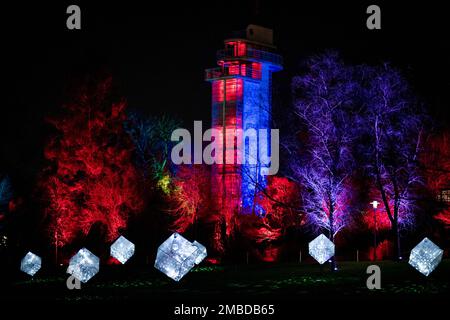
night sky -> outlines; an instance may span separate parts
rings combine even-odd
[[[110,2],[64,1],[58,3],[38,1],[32,3],[2,4],[1,22],[3,97],[0,112],[0,173],[9,173],[24,192],[33,187],[32,182],[43,163],[42,151],[50,130],[43,120],[65,102],[67,89],[83,76],[101,71],[109,71],[131,108],[136,108],[150,114],[170,113],[184,120],[186,127],[194,120],[210,121],[210,87],[204,80],[204,69],[215,66],[215,52],[222,47],[222,41],[234,30],[244,29],[251,22],[274,28],[276,44],[285,61],[285,70],[275,76],[274,83],[285,96],[283,100],[288,101],[290,79],[305,58],[328,49],[337,49],[349,63],[379,63],[388,60],[404,72],[416,92],[428,106],[434,116],[444,124],[450,123],[450,40],[448,13],[442,4],[430,6],[427,2],[419,4],[413,1],[365,2],[358,4],[334,1],[329,4],[316,1],[240,1],[186,1],[178,3],[169,1],[157,5],[154,1],[124,1],[116,5]],[[369,31],[366,27],[366,7],[374,3],[380,5],[382,12],[382,30]],[[79,4],[82,11],[82,30],[66,30],[66,7],[71,4]]]

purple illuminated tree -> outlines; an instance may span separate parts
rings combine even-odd
[[[365,106],[364,122],[362,128],[364,132],[360,152],[366,156],[366,168],[368,173],[379,193],[392,227],[396,259],[401,259],[400,234],[401,230],[413,225],[414,219],[413,211],[414,207],[415,192],[423,181],[419,169],[419,159],[424,138],[426,117],[422,111],[417,100],[412,94],[407,82],[398,71],[386,64],[377,68],[360,67],[360,75],[365,88],[363,95]]]
[[[318,232],[327,230],[330,240],[334,242],[334,238],[337,233],[350,223],[352,210],[350,206],[351,188],[350,181],[354,166],[354,161],[352,153],[352,145],[358,133],[355,129],[359,120],[359,108],[355,108],[355,96],[359,91],[353,76],[353,68],[343,65],[336,53],[328,53],[311,59],[306,63],[306,72],[294,78],[292,84],[295,112],[300,121],[300,131],[296,134],[294,143],[288,149],[299,151],[292,158],[292,173],[302,186],[302,201],[309,225]],[[333,259],[333,270],[336,265]]]

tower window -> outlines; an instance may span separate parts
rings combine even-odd
[[[213,84],[213,93],[212,91],[213,102],[224,102],[224,93],[225,95],[225,101],[236,101],[242,99],[243,89],[243,84],[242,79],[233,78],[231,79],[214,81]]]
[[[242,42],[238,42],[237,45],[236,49],[235,56],[245,56],[246,54],[246,43]]]

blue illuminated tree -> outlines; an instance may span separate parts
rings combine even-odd
[[[10,179],[7,175],[0,180],[0,211],[4,210],[7,206],[12,196],[12,189]]]
[[[169,180],[167,173],[169,156],[172,143],[170,138],[173,130],[179,127],[179,121],[167,115],[159,116],[146,116],[141,113],[133,111],[128,113],[128,118],[125,124],[125,128],[134,143],[135,148],[136,162],[142,173],[145,180],[149,179],[155,181],[157,185],[164,189],[165,181]]]
[[[302,187],[302,200],[309,224],[316,232],[328,231],[329,239],[334,242],[334,238],[337,233],[350,223],[352,211],[350,206],[351,190],[351,185],[350,181],[354,166],[352,146],[358,134],[357,123],[360,118],[360,109],[355,107],[356,97],[359,91],[357,82],[353,79],[354,69],[343,64],[336,53],[327,53],[310,59],[306,64],[306,69],[303,74],[294,78],[292,85],[295,112],[300,122],[300,129],[290,147],[291,151],[296,150],[291,159],[292,173]]]
[[[6,176],[0,179],[0,252],[3,246],[5,248],[7,239],[4,234],[5,228],[6,213],[8,209],[8,205],[12,197],[13,193],[10,180],[8,176]]]
[[[365,109],[362,126],[363,133],[359,153],[365,156],[365,167],[377,190],[384,205],[385,211],[391,223],[394,240],[395,254],[397,259],[401,259],[400,233],[402,229],[412,226],[414,222],[414,210],[418,187],[422,185],[423,179],[421,175],[419,162],[425,138],[427,118],[417,100],[412,93],[405,78],[401,75],[399,71],[386,64],[380,67],[372,68],[365,66],[360,67],[359,73],[364,89],[362,93]]]

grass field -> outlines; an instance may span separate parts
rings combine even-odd
[[[32,280],[24,277],[9,284],[10,290],[3,290],[4,298],[19,300],[62,301],[66,302],[87,301],[140,301],[144,300],[159,301],[223,301],[227,300],[258,301],[269,299],[273,301],[329,299],[426,299],[445,298],[450,295],[450,260],[444,260],[429,277],[423,276],[405,262],[397,263],[385,261],[376,263],[381,267],[381,290],[368,290],[366,286],[367,275],[366,270],[371,263],[341,262],[337,272],[331,272],[328,267],[315,264],[265,264],[226,266],[199,266],[188,274],[179,282],[174,282],[151,266],[138,270],[120,266],[102,267],[100,272],[79,290],[68,290],[66,286],[67,275],[61,269],[59,276],[38,273]]]

